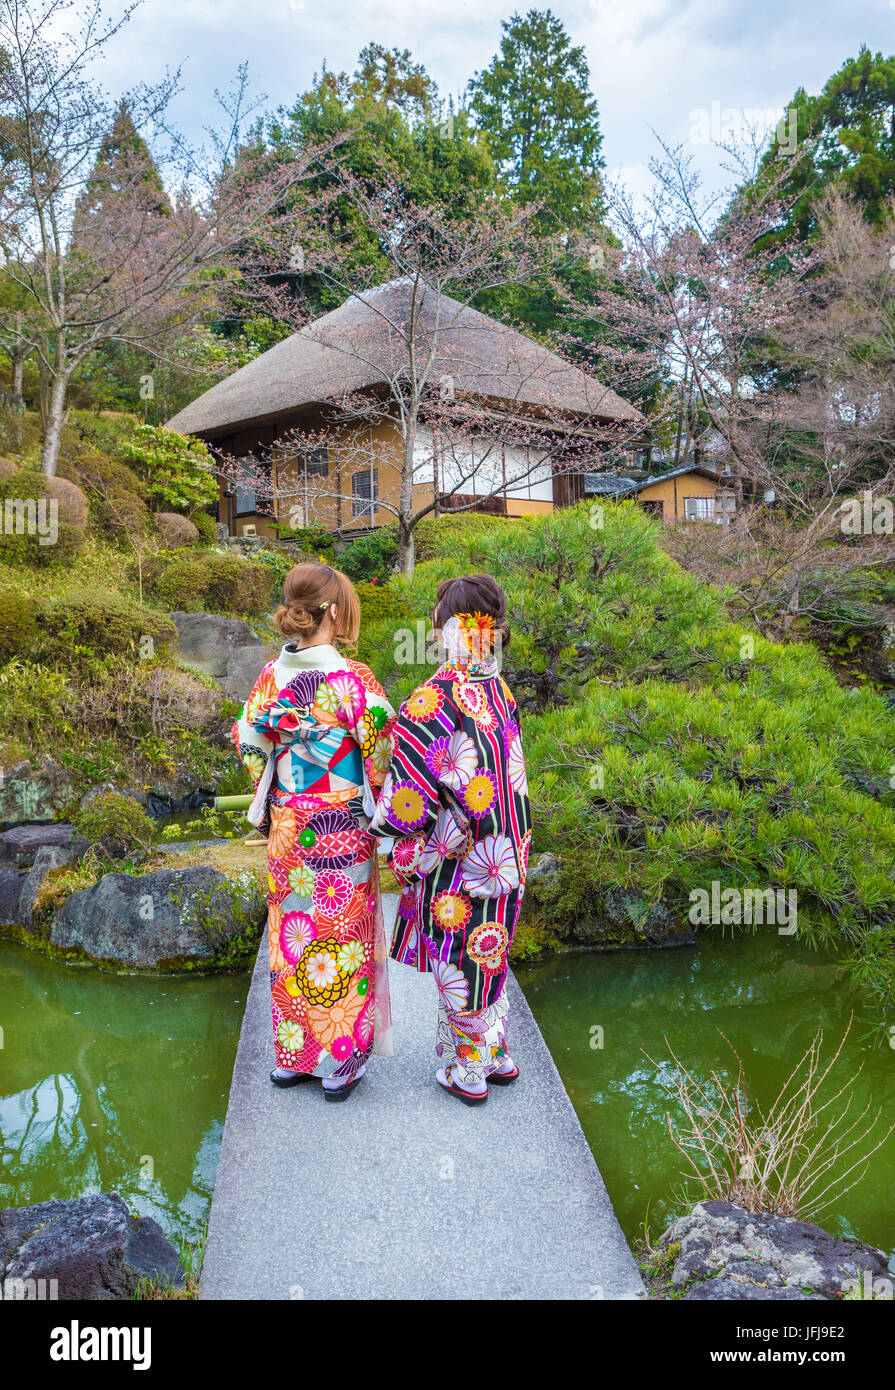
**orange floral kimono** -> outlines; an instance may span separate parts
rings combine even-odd
[[[345,658],[331,645],[302,648],[287,643],[278,659],[264,668],[232,732],[240,757],[254,779],[255,795],[248,819],[268,832],[269,890],[268,937],[274,1041],[277,1066],[295,1071],[349,1079],[374,1051],[391,1053],[387,981],[387,952],[379,897],[376,842],[366,831],[389,765],[395,714],[376,678],[364,664]]]

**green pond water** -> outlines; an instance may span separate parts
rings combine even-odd
[[[14,944],[0,942],[0,1207],[116,1189],[138,1214],[155,1216],[171,1240],[199,1238],[208,1214],[238,1037],[249,983],[249,974],[191,979],[120,976],[59,964]],[[669,1061],[665,1036],[684,1065],[703,1078],[714,1068],[731,1079],[736,1068],[718,1030],[722,1029],[743,1057],[752,1089],[760,1101],[770,1101],[820,1026],[828,1043],[839,1040],[853,1011],[855,1018],[839,1078],[864,1063],[855,1094],[859,1110],[870,1096],[883,1109],[885,1125],[895,1122],[895,1051],[862,1042],[879,1018],[831,957],[782,938],[759,935],[728,940],[706,935],[697,948],[648,953],[574,954],[516,971],[571,1096],[627,1236],[635,1239],[647,1212],[654,1237],[674,1214],[682,1161],[667,1135],[665,1116],[669,1103],[645,1054]],[[895,1134],[874,1158],[864,1182],[820,1219],[829,1230],[858,1236],[889,1251],[895,1248],[895,1204],[891,1201]],[[603,1049],[590,1047],[595,1025],[603,1030]]]
[[[86,968],[61,965],[14,944],[0,942],[0,1208],[116,1190],[136,1213],[155,1217],[172,1241],[198,1239],[208,1215],[238,1038],[249,982],[248,974],[194,979],[121,977]]]
[[[882,1110],[878,1138],[895,1122],[895,1051],[867,1040],[880,1018],[861,990],[849,982],[831,954],[814,951],[790,939],[760,932],[731,939],[705,935],[696,947],[644,953],[575,954],[518,969],[516,973],[570,1095],[627,1237],[638,1237],[646,1216],[654,1239],[682,1209],[673,1194],[681,1189],[685,1161],[670,1141],[664,1115],[680,1113],[658,1081],[655,1063],[672,1068],[668,1043],[683,1066],[704,1082],[713,1070],[733,1082],[737,1063],[717,1030],[723,1031],[743,1060],[748,1090],[763,1106],[771,1102],[820,1027],[824,1032],[824,1055],[834,1051],[854,1013],[846,1047],[830,1078],[842,1082],[863,1063],[852,1104],[852,1115],[870,1101]],[[889,1252],[895,1249],[895,1133],[874,1156],[864,1181],[816,1219],[827,1230],[860,1238]],[[602,1028],[602,1048],[591,1047],[594,1027]]]

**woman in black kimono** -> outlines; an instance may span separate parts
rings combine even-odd
[[[391,953],[396,960],[434,975],[439,995],[436,1052],[443,1062],[435,1077],[445,1089],[471,1106],[487,1101],[488,1083],[509,1084],[520,1075],[507,1050],[507,953],[518,920],[531,838],[526,773],[515,701],[498,668],[500,650],[509,641],[504,591],[489,575],[474,575],[441,583],[432,622],[443,639],[448,660],[403,704],[394,733],[394,752],[369,833],[396,839],[388,861],[403,888]]]

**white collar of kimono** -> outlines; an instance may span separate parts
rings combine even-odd
[[[294,648],[284,645],[277,661],[278,666],[285,669],[321,670],[327,672],[347,669],[347,662],[343,655],[331,644],[322,644],[301,648]]]
[[[454,663],[465,663],[471,659],[470,645],[465,631],[462,627],[458,617],[453,615],[443,625],[442,634],[447,662]]]

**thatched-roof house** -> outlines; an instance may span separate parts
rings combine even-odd
[[[352,298],[212,387],[167,422],[169,428],[198,436],[222,452],[240,458],[269,460],[279,496],[278,520],[296,525],[323,524],[331,529],[364,528],[395,519],[387,504],[397,496],[402,448],[401,426],[388,406],[398,384],[420,379],[410,360],[412,342],[416,364],[427,360],[432,406],[421,411],[422,425],[415,440],[414,501],[458,496],[452,473],[469,497],[480,496],[484,507],[510,514],[549,510],[584,496],[584,473],[552,465],[546,441],[554,438],[567,456],[570,439],[595,454],[640,424],[639,412],[615,393],[531,339],[449,297],[402,278]],[[271,518],[258,512],[254,489],[237,487],[221,498],[220,518],[234,531],[271,529]],[[461,430],[464,410],[471,435],[501,439],[490,451],[487,467],[468,469],[457,463],[456,436],[446,445],[446,433]],[[318,441],[315,448],[277,445],[286,433],[299,430]],[[539,430],[542,440],[537,468],[531,466],[531,444]],[[509,421],[519,423],[514,444]]]

